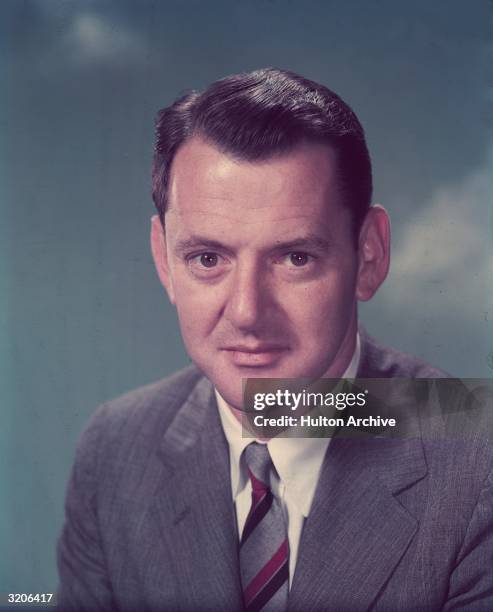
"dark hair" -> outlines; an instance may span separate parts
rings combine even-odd
[[[162,223],[167,207],[167,187],[171,165],[178,148],[193,135],[199,135],[224,152],[243,160],[258,161],[289,151],[302,141],[314,141],[328,144],[336,151],[339,169],[338,175],[345,204],[353,211],[356,236],[371,203],[372,189],[371,163],[362,127],[354,112],[340,97],[324,86],[288,71],[271,68],[226,77],[213,83],[202,93],[193,91],[176,100],[172,105],[159,111],[156,122],[156,139],[152,172],[153,199]]]

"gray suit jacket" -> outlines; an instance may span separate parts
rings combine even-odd
[[[235,514],[231,496],[228,447],[220,424],[211,383],[193,366],[169,378],[126,395],[99,408],[81,438],[66,497],[66,521],[57,547],[60,578],[58,601],[62,610],[240,610],[242,606]],[[364,611],[493,610],[493,494],[491,442],[473,423],[469,435],[443,436],[446,418],[432,419],[428,436],[403,439],[333,439],[326,455],[310,515],[304,526],[289,601],[290,610]],[[441,377],[445,374],[403,354],[380,347],[365,335],[358,377]]]

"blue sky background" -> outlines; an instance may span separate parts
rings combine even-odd
[[[390,277],[376,298],[360,312],[369,331],[383,341],[420,356],[461,377],[492,376],[491,244],[492,80],[491,3],[486,1],[408,2],[389,0],[239,0],[179,1],[3,0],[0,4],[1,141],[0,308],[0,376],[2,403],[1,445],[3,478],[0,528],[3,556],[0,567],[0,592],[55,590],[54,542],[61,525],[64,489],[77,437],[95,406],[104,400],[169,373],[187,363],[174,312],[155,276],[148,246],[149,219],[153,211],[149,192],[154,113],[189,88],[200,88],[226,74],[270,65],[290,69],[330,86],[352,105],[365,127],[374,164],[375,200],[388,207],[393,225],[393,261]]]

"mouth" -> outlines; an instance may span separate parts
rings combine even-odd
[[[280,345],[266,344],[260,344],[256,345],[237,345],[223,348],[223,349],[232,363],[237,366],[250,367],[262,367],[274,365],[288,349]]]

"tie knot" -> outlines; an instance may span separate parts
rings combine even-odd
[[[270,488],[270,472],[273,465],[267,446],[267,444],[260,444],[254,441],[245,448],[245,458],[253,489],[265,489]]]

